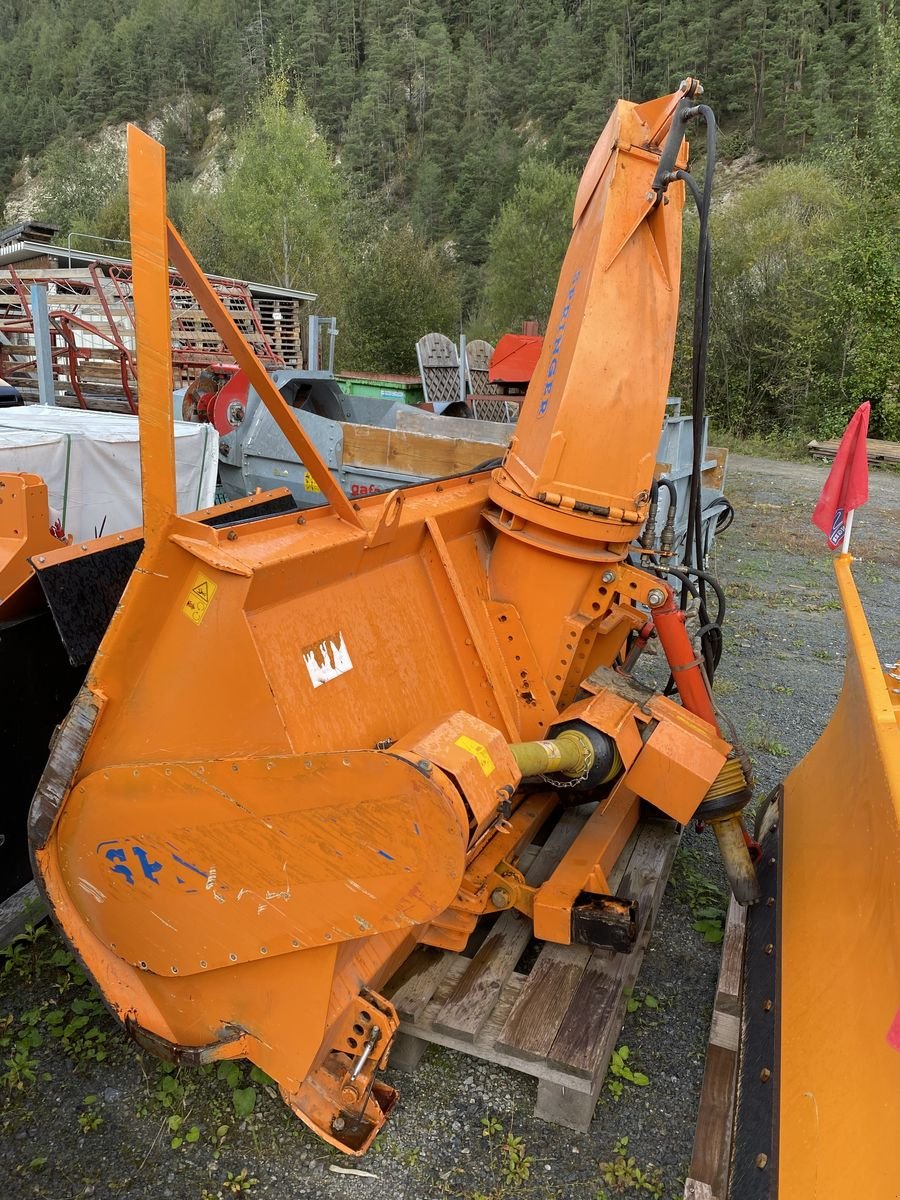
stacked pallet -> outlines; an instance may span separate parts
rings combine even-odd
[[[883,464],[895,464],[900,465],[900,443],[896,442],[872,439],[867,439],[866,448],[868,462],[872,465]],[[833,461],[841,444],[839,438],[822,441],[814,440],[808,443],[808,450],[812,456],[826,461]]]
[[[50,348],[55,402],[60,405],[88,407],[121,412],[135,411],[135,379],[131,315],[109,281],[95,267],[83,269],[36,268],[0,271],[0,375],[19,390],[26,402],[38,402],[37,353],[31,305],[31,286],[36,285],[46,288],[50,318]]]
[[[0,272],[0,376],[19,390],[26,402],[38,402],[37,355],[30,288],[35,285],[46,288],[49,314],[50,353],[55,404],[117,412],[136,412],[137,396],[133,290],[131,265],[95,264],[87,268],[10,268]],[[220,300],[259,358],[270,367],[302,363],[300,300],[290,297],[256,301],[246,282],[209,277]],[[206,366],[233,361],[219,336],[181,278],[170,271],[170,291],[173,381],[175,388],[186,387]]]

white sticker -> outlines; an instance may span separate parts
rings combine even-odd
[[[321,642],[302,651],[305,664],[313,687],[317,688],[351,670],[353,665],[345,643],[343,633],[339,632],[326,638]]]

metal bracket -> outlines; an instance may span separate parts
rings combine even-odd
[[[608,948],[618,952],[629,952],[636,941],[639,926],[637,901],[583,892],[577,899],[571,910],[571,942],[588,945],[597,948]]]

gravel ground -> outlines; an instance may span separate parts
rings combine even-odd
[[[628,1137],[628,1153],[647,1174],[644,1192],[669,1200],[680,1197],[691,1145],[720,948],[692,929],[695,914],[723,884],[712,837],[687,830],[635,994],[652,998],[629,1015],[619,1043],[628,1045],[634,1067],[650,1077],[648,1087],[625,1086],[618,1101],[604,1088],[590,1132],[578,1136],[532,1118],[536,1084],[529,1078],[432,1046],[415,1075],[389,1074],[403,1097],[386,1133],[365,1161],[353,1162],[322,1146],[246,1066],[171,1073],[134,1049],[104,1012],[49,928],[0,963],[0,1189],[1,1197],[206,1200],[236,1195],[282,1200],[309,1197],[337,1200],[522,1197],[531,1200],[598,1200],[608,1191],[600,1164],[613,1158],[617,1138]],[[738,724],[755,763],[759,795],[766,793],[813,743],[833,705],[841,682],[844,631],[827,552],[808,518],[824,478],[824,467],[732,456],[727,486],[738,516],[717,547],[713,568],[728,587],[727,651],[716,684],[721,704]],[[882,657],[900,652],[900,474],[874,472],[869,506],[858,515],[856,576]],[[508,1135],[522,1139],[530,1169],[509,1174]],[[363,1169],[375,1177],[335,1173],[333,1167]],[[625,1194],[641,1192],[634,1173]]]

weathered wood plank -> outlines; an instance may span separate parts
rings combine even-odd
[[[569,1079],[565,1084],[561,1085],[549,1079],[539,1079],[534,1115],[542,1120],[581,1132],[587,1132],[590,1126],[597,1098],[593,1092],[583,1092],[572,1086],[573,1080]]]
[[[685,1179],[684,1196],[684,1200],[718,1200],[711,1188],[706,1184],[691,1178]]]
[[[546,1058],[580,982],[591,953],[589,947],[576,945],[566,946],[547,944],[542,950],[498,1039],[498,1043],[512,1054],[526,1058]]]
[[[719,975],[690,1166],[690,1177],[701,1186],[708,1186],[710,1196],[726,1196],[732,1141],[740,1039],[740,1019],[744,949],[746,930],[746,911],[732,898],[727,912]]]
[[[401,966],[392,978],[385,993],[395,1006],[401,1018],[413,1021],[418,1019],[438,988],[454,955],[433,947],[420,946]]]
[[[533,969],[527,978],[509,1018],[498,1039],[498,1043],[512,1053],[528,1058],[543,1058],[548,1054],[570,1003],[577,989],[585,967],[591,956],[590,947],[575,945],[563,946],[547,942],[543,947]],[[634,829],[609,876],[610,889],[615,892],[626,871],[638,839],[640,825]]]
[[[16,937],[25,931],[27,925],[38,925],[47,916],[47,907],[34,882],[30,881],[0,904],[0,948],[5,948]]]
[[[396,426],[398,430],[450,437],[456,439],[494,443],[503,448],[509,445],[513,432],[513,427],[509,424],[505,423],[436,415],[410,405],[406,405],[396,411]]]
[[[397,1031],[391,1044],[389,1064],[392,1068],[411,1073],[417,1068],[427,1048],[429,1043],[419,1038],[401,1031]]]
[[[502,456],[502,448],[491,442],[467,441],[380,427],[342,423],[344,464],[385,468],[389,468],[400,473],[430,477],[436,477],[470,470],[486,461]]]
[[[737,902],[732,895],[728,906],[722,945],[722,955],[717,990],[717,1007],[721,1007],[719,1003],[719,998],[729,997],[736,998],[740,996],[742,988],[744,945],[746,925],[746,909]]]
[[[434,1023],[436,1029],[454,1033],[466,1040],[474,1040],[493,1009],[504,983],[515,967],[530,939],[532,931],[531,922],[519,912],[511,911],[503,914],[468,966]]]
[[[515,966],[532,937],[532,922],[518,912],[510,911],[503,914],[467,969],[434,1024],[436,1028],[473,1040],[488,1018],[506,979]],[[525,876],[530,885],[537,886],[549,876],[564,856],[578,830],[586,819],[586,809],[582,806],[564,814],[537,855]]]
[[[736,1052],[710,1043],[707,1053],[690,1169],[691,1176],[701,1181],[706,1181],[717,1194],[724,1194],[727,1181],[731,1142],[731,1121],[735,1091],[737,1059]]]
[[[465,968],[466,959],[453,954],[446,976],[418,1022],[401,1021],[401,1031],[431,1044],[437,1044],[494,1064],[509,1068],[577,1090],[585,1086],[582,1081],[556,1069],[544,1061],[529,1062],[511,1055],[497,1045],[496,1039],[526,978],[515,971],[509,978],[495,1008],[474,1041],[464,1039],[453,1033],[434,1029],[433,1018],[440,1010]]]
[[[19,280],[24,283],[38,282],[43,280],[62,281],[70,280],[90,283],[94,280],[89,269],[79,268],[51,268],[29,267],[31,268],[16,269],[15,273]],[[12,286],[12,276],[10,270],[0,270],[0,287],[7,286]]]
[[[402,1049],[394,1064],[401,1069],[414,1067],[421,1057],[425,1044],[433,1043],[533,1076],[539,1081],[535,1115],[573,1129],[588,1129],[609,1058],[619,1032],[624,1004],[623,989],[636,979],[678,840],[677,827],[671,822],[651,822],[638,827],[611,873],[611,886],[621,879],[618,895],[637,895],[646,919],[631,955],[619,956],[613,972],[606,966],[606,975],[621,976],[611,992],[617,1000],[600,1032],[599,1066],[591,1073],[537,1054],[527,1057],[502,1040],[514,1012],[520,1010],[523,990],[538,987],[531,979],[511,969],[492,1002],[486,1002],[486,1016],[473,1035],[470,1025],[461,1030],[442,1026],[444,1012],[468,973],[485,968],[459,954],[441,952],[441,959],[432,956],[431,965],[414,967],[413,976],[418,979],[438,961],[444,960],[437,984],[432,976],[423,992],[434,989],[415,1020],[401,1017]],[[559,846],[539,849],[527,877],[533,884],[552,870]],[[545,955],[547,964],[591,952],[587,948],[546,945],[541,952],[535,971]],[[559,836],[564,854],[575,835],[574,821],[582,822],[589,814],[575,809],[568,817],[566,837]],[[585,967],[585,973],[600,957],[612,958],[606,952],[594,951]],[[573,1007],[570,1002],[565,1020],[570,1019]],[[579,981],[575,994],[583,990]]]
[[[637,900],[641,925],[636,945],[630,954],[624,955],[596,949],[585,969],[577,991],[548,1056],[553,1063],[600,1084],[620,1029],[625,1006],[624,989],[634,984],[679,840],[675,823],[661,822],[644,826],[617,895]]]

